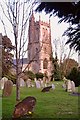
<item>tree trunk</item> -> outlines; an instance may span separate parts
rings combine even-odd
[[[2,34],[0,34],[0,80],[2,77]]]
[[[18,53],[17,44],[17,35],[15,33],[15,39],[16,51],[16,102],[20,100],[20,89],[19,76],[19,64],[18,59],[19,61],[18,57]]]
[[[18,70],[16,72],[16,102],[20,100],[20,85],[19,81]]]

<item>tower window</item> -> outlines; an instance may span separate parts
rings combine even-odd
[[[38,48],[36,48],[35,55],[35,59],[38,60],[39,58],[38,52]]]
[[[46,53],[46,46],[44,49],[44,53]]]
[[[36,55],[38,52],[38,48],[36,48]]]
[[[45,58],[43,62],[43,69],[47,69],[48,64],[48,60]]]

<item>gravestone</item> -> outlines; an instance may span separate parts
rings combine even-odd
[[[4,85],[5,83],[8,79],[9,78],[3,77],[0,81],[0,89],[3,90],[4,89]]]
[[[72,92],[72,88],[71,81],[69,79],[67,82],[67,92]]]
[[[38,80],[34,83],[36,84],[36,88],[41,88],[41,85],[40,80]]]
[[[45,87],[44,84],[43,80],[41,78],[37,79],[40,81],[40,88],[44,88]]]
[[[31,96],[30,96],[28,97],[27,97],[20,102],[16,105],[15,104],[15,108],[13,114],[13,118],[18,118],[26,116],[32,115],[33,111],[34,113],[34,108],[36,104],[36,98]]]
[[[63,86],[61,87],[65,88],[66,93],[67,92],[68,84],[68,79],[65,79],[64,82]]]
[[[26,81],[27,87],[32,87],[32,84],[31,79],[29,79]]]
[[[25,83],[23,79],[21,77],[20,80],[20,87],[24,87],[25,85]]]
[[[53,86],[50,86],[43,88],[41,92],[49,92],[52,87]]]
[[[44,83],[42,79],[40,82],[42,88],[44,88]]]
[[[76,92],[74,92],[69,95],[80,96],[80,93]]]
[[[34,78],[35,83],[37,80],[37,78]]]
[[[13,85],[12,81],[9,80],[5,82],[4,87],[2,94],[2,96],[10,96],[12,92]]]
[[[56,85],[52,84],[52,88],[54,91],[55,87],[55,86]]]
[[[64,84],[63,83],[62,88],[66,89],[66,85]]]
[[[47,87],[47,84],[45,83],[44,87]]]
[[[75,88],[75,84],[72,80],[71,82],[71,88],[73,93],[74,93],[76,89]]]

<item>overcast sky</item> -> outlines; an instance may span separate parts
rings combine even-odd
[[[56,39],[57,41],[58,50],[57,48],[58,55],[59,57],[59,50],[60,52],[59,46],[60,48],[60,42],[63,41],[65,43],[67,41],[67,37],[62,37],[62,35],[67,28],[68,28],[69,24],[63,22],[59,24],[58,21],[59,21],[58,17],[52,17],[54,16],[50,17],[51,27],[51,39],[53,51],[53,56],[55,54],[54,50],[55,51],[54,43]],[[45,15],[44,11],[43,13],[35,14],[35,19],[38,20],[39,20],[39,14],[41,16],[41,20],[47,22],[49,22],[49,15]],[[7,30],[8,36],[12,41],[13,45],[14,44],[14,40],[13,35],[12,35],[10,26],[8,21],[6,19],[5,22],[6,20]],[[74,54],[70,57],[78,61],[78,58],[76,52],[74,52]],[[1,23],[0,26],[0,34],[1,32],[4,36],[5,34],[4,33],[4,29]],[[65,55],[67,53],[68,56],[69,50],[69,46],[67,46],[69,45],[65,46],[64,50],[65,48]],[[4,15],[1,16],[4,18]]]
[[[65,44],[68,38],[65,36],[62,37],[63,34],[65,30],[68,30],[66,29],[70,26],[69,25],[68,23],[61,22],[63,23],[58,23],[59,19],[56,15],[56,17],[53,17],[55,16],[49,17],[49,15],[47,15],[43,12],[41,13],[37,14],[39,13],[35,14],[35,20],[39,20],[39,15],[41,19],[41,20],[45,22],[49,22],[49,18],[50,19],[51,31],[51,39],[53,51],[53,56],[56,56],[54,55],[55,53],[55,48],[54,45],[56,40],[57,42],[56,41],[57,45],[57,51],[59,59],[60,57],[60,43],[64,42],[62,43],[66,46],[64,46],[63,50],[64,49],[66,55],[68,56],[69,50],[69,45],[66,45]],[[71,54],[71,58],[76,60],[77,61],[78,61],[78,57],[76,52],[73,50],[72,50]]]

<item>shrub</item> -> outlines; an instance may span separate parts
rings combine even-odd
[[[38,80],[38,78],[43,78],[44,76],[44,74],[39,72],[40,73],[36,73],[35,76]]]
[[[60,69],[58,64],[56,64],[58,63],[54,64],[54,73],[53,77],[54,75],[54,80],[57,81],[61,80],[61,74]]]
[[[16,76],[10,73],[7,75],[3,75],[13,82],[13,84],[16,84]]]
[[[76,87],[78,87],[80,84],[80,71],[76,68],[74,67],[71,71],[69,75],[66,77],[69,79],[73,81],[74,81]]]
[[[27,71],[26,70],[25,75],[29,76],[27,77],[30,78],[32,81],[35,77],[35,74],[31,71]]]

